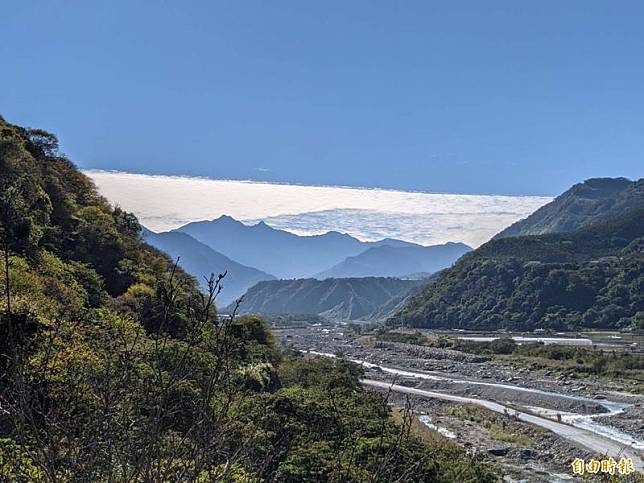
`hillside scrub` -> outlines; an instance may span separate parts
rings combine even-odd
[[[59,154],[57,139],[47,132],[10,125],[0,118],[0,238],[2,254],[0,317],[0,478],[4,481],[198,481],[466,481],[497,481],[494,469],[479,461],[472,462],[462,450],[452,445],[427,445],[411,434],[407,426],[393,422],[387,400],[360,387],[361,368],[343,361],[306,359],[283,353],[263,320],[257,317],[217,317],[216,303],[225,274],[210,276],[201,292],[196,281],[165,255],[140,241],[140,226],[134,216],[109,205],[69,160]]]

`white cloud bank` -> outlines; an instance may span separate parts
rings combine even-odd
[[[149,175],[89,170],[84,172],[93,179],[102,195],[111,202],[136,215],[143,225],[155,231],[166,231],[193,221],[213,219],[225,214],[243,221],[265,220],[269,225],[299,234],[317,234],[331,230],[345,232],[364,240],[374,240],[386,237],[398,238],[426,245],[459,240],[473,246],[479,245],[513,222],[525,217],[552,199],[547,197],[443,194],[326,186],[310,186],[169,176]]]

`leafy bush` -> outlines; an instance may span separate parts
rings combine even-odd
[[[37,467],[29,456],[27,449],[19,445],[14,441],[8,438],[0,438],[0,481],[25,482],[38,482],[45,481],[45,473]]]
[[[196,281],[160,253],[140,242],[137,218],[107,204],[87,178],[57,152],[57,139],[46,132],[9,125],[0,118],[0,243],[4,257],[0,279],[5,295],[0,303],[0,406],[3,410],[0,423],[0,479],[10,481],[295,481],[310,479],[321,481],[454,481],[455,475],[464,481],[496,481],[493,471],[483,463],[470,464],[464,452],[456,447],[436,448],[422,444],[390,419],[390,408],[381,395],[364,390],[359,383],[360,367],[341,361],[284,357],[264,321],[257,317],[218,317],[215,304],[222,277],[211,277],[206,294],[199,291]]]

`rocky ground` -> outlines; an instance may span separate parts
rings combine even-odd
[[[422,380],[384,372],[377,368],[367,369],[366,378],[390,381],[426,390],[495,401],[522,410],[534,406],[550,409],[556,413],[598,414],[608,410],[601,404],[604,399],[630,404],[625,413],[613,416],[600,416],[601,423],[620,429],[641,441],[644,437],[644,396],[627,393],[618,383],[587,378],[565,377],[509,367],[480,356],[452,350],[425,347],[401,343],[375,342],[371,337],[348,335],[342,326],[277,330],[284,346],[300,351],[312,351],[331,354],[387,367],[426,373],[437,377]],[[477,406],[464,405],[414,396],[409,399],[417,416],[429,417],[428,424],[435,426],[472,454],[482,454],[498,463],[509,481],[564,481],[570,479],[570,462],[577,457],[589,459],[592,455],[582,448],[550,432]],[[557,397],[532,391],[525,392],[497,386],[499,384],[561,394],[571,397]],[[389,397],[396,406],[403,407],[409,396],[391,393]]]
[[[340,326],[336,328],[328,327],[320,327],[289,329],[276,331],[285,347],[291,347],[297,350],[308,350],[337,355],[350,359],[358,359],[372,363],[414,371],[426,372],[449,378],[473,380],[483,382],[502,383],[575,396],[583,396],[600,401],[608,398],[613,401],[634,404],[641,406],[644,401],[644,396],[625,392],[625,388],[617,382],[590,378],[578,378],[567,376],[533,372],[524,368],[519,369],[490,361],[485,357],[452,350],[417,346],[410,344],[387,342],[374,342],[371,338],[364,336],[351,336]]]
[[[467,405],[463,406],[443,401],[418,397],[407,397],[392,392],[388,396],[393,404],[400,407],[410,406],[416,415],[430,417],[430,423],[439,428],[448,430],[447,434],[449,439],[464,447],[469,454],[493,461],[502,468],[506,480],[523,481],[562,481],[569,480],[571,461],[578,457],[588,460],[594,456],[590,453],[576,447],[565,440],[547,431],[480,407]]]

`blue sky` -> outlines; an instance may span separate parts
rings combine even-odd
[[[575,0],[505,1],[206,1],[12,2],[4,0],[0,21],[0,113],[11,122],[49,129],[60,136],[64,151],[83,168],[113,169],[131,172],[328,185],[366,186],[453,193],[556,195],[577,181],[594,176],[642,177],[644,145],[644,2]]]

